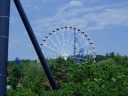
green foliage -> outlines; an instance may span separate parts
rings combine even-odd
[[[23,77],[20,81],[21,84],[23,88],[31,88],[32,91],[38,94],[40,94],[41,90],[42,88],[43,90],[43,82],[45,82],[46,78],[45,79],[45,75],[42,69],[41,65],[34,62],[30,62],[32,63],[29,63],[25,65],[22,65],[25,67],[22,69]]]
[[[25,61],[24,59],[23,63],[20,64],[22,65],[16,66],[16,65],[14,66],[9,68],[8,71],[9,72],[8,76],[9,74],[8,79],[8,84],[12,86],[12,90],[11,92],[17,92],[17,88],[19,93],[21,91],[19,90],[27,89],[25,90],[30,89],[33,93],[40,94],[43,89],[43,83],[47,80],[41,65],[36,63],[35,61],[31,61],[29,60]],[[17,95],[20,96],[22,95]],[[10,93],[10,91],[8,92]],[[13,96],[12,94],[11,96]]]
[[[106,59],[106,57],[102,55],[96,55],[96,59],[95,57],[96,62],[99,62]]]
[[[16,90],[9,89],[8,92],[8,96],[37,96],[39,95],[33,92],[32,91],[31,89],[21,88]]]
[[[18,85],[19,82],[22,76],[21,70],[21,66],[15,66],[13,67],[9,70],[9,74],[7,75],[9,75],[8,80],[8,84],[11,85],[14,90],[15,90]]]
[[[8,90],[8,96],[127,96],[128,92],[128,57],[126,56],[120,56],[119,54],[111,53],[110,54],[106,54],[106,56],[99,56],[96,63],[94,63],[91,61],[87,62],[83,62],[80,64],[75,64],[75,63],[72,59],[68,58],[68,60],[64,60],[63,58],[51,59],[47,60],[48,63],[59,86],[60,88],[61,89],[55,91],[51,90],[50,84],[49,83],[42,69],[41,65],[36,63],[36,62],[28,60],[23,62],[20,66],[13,66],[15,65],[9,67],[9,83],[11,86],[15,85],[15,89],[14,87],[11,87],[13,88]],[[17,87],[20,83],[21,87]]]

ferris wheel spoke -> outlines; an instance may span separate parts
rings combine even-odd
[[[68,50],[65,50],[65,53],[69,54],[69,56],[72,55],[72,50],[70,48],[70,46]]]
[[[70,39],[70,34],[68,34],[68,37],[66,41],[65,42],[65,48],[64,46],[65,49],[72,44],[74,43],[73,40]],[[69,33],[69,32],[68,31],[68,33]],[[72,45],[72,46],[73,46],[74,45]]]
[[[55,33],[55,37],[59,45],[59,48],[62,49],[62,46],[60,40],[56,34]]]
[[[61,34],[62,38],[62,45],[63,47],[62,48],[64,49],[64,32],[62,30]]]
[[[70,47],[72,47],[72,45],[68,43],[71,41],[67,42],[67,44],[64,48],[65,50],[69,50]]]
[[[65,46],[65,50],[68,50],[73,47],[72,46],[71,44],[67,44],[67,46]]]
[[[44,53],[52,55],[56,55],[57,57],[57,55],[58,54],[54,53],[49,52],[51,53],[47,52],[42,52]],[[58,55],[59,57],[59,54]]]
[[[70,37],[72,37],[70,33],[73,33],[69,31],[68,30],[68,35],[65,43],[65,47],[63,48],[66,48],[71,44],[69,43],[74,41],[70,39],[72,38]]]
[[[58,53],[59,55],[60,53],[61,52],[45,44],[44,46],[45,46],[54,51]]]
[[[69,42],[66,41],[69,41],[70,37],[69,36],[69,31],[67,31],[67,39],[66,37],[64,44],[65,42],[64,49],[66,46],[66,44],[67,46]]]
[[[76,55],[81,54],[80,52],[79,54],[80,48],[81,47],[77,47],[76,52],[78,54],[73,54]],[[68,50],[73,47],[71,46],[69,46],[65,49]],[[87,54],[87,52],[82,52],[82,54]],[[83,47],[82,46],[82,48],[83,48]],[[73,51],[73,50],[72,49],[72,51]]]
[[[84,48],[82,46],[85,46],[83,44],[81,45],[79,44],[78,39],[75,45],[76,46],[78,46]],[[72,41],[72,45],[73,47],[74,45],[74,41]],[[67,49],[69,45],[67,43]],[[70,40],[66,42],[71,42]],[[77,36],[77,38],[78,38],[78,37]],[[82,41],[81,40],[81,42],[82,42]],[[69,44],[70,44],[71,43],[69,43]]]
[[[73,49],[74,42],[72,41],[73,42],[69,41],[70,42],[66,47],[65,49],[68,50],[71,46],[73,52],[74,48]],[[78,49],[78,48],[77,47],[77,49]]]
[[[73,54],[73,50],[72,46],[74,45],[72,45],[68,46],[65,50],[66,50],[70,53]],[[79,47],[78,49],[75,51],[78,51]]]
[[[50,40],[56,48],[60,51],[62,50],[57,46],[57,45],[51,38]]]
[[[82,38],[77,41],[80,42],[84,42],[81,40],[84,40],[85,36],[81,36],[81,34],[78,34],[79,38],[80,37]],[[85,45],[88,46],[88,43],[85,39],[84,43],[85,42],[84,44],[80,45],[82,44],[79,45],[83,47],[85,43]]]

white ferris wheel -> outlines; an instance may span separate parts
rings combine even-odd
[[[94,44],[88,34],[84,31],[75,27],[74,25],[74,27],[70,26],[62,26],[64,27],[57,28],[54,30],[53,30],[47,34],[44,38],[41,43],[41,47],[44,55],[46,59],[47,58],[56,58],[61,57],[65,59],[66,61],[67,59],[68,58],[72,58],[78,61],[79,62],[87,60],[91,58],[95,58],[96,56],[96,52]]]

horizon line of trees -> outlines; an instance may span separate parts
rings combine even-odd
[[[35,62],[37,61],[29,60],[21,60],[21,64],[16,66],[15,61],[9,61],[8,72],[8,85],[12,86],[7,91],[8,96],[127,96],[128,92],[128,56],[122,56],[118,53],[116,53],[112,52],[105,55],[99,55],[95,58],[96,62],[95,63],[90,60],[91,61],[82,62],[78,64],[73,60],[69,58],[66,60],[62,59],[64,58],[51,59],[47,59],[47,63],[48,63],[53,73],[55,79],[60,88],[59,90],[55,91],[53,91],[46,76],[40,63]]]

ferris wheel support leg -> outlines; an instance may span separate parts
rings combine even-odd
[[[51,85],[53,90],[58,90],[59,89],[55,80],[53,77],[52,72],[51,72],[49,67],[45,60],[44,56],[38,43],[34,33],[29,22],[27,17],[21,4],[19,0],[14,0],[14,2],[16,6],[22,20],[26,29],[29,36],[33,45],[40,60],[46,74],[49,81]]]
[[[7,80],[7,71],[8,55],[8,48],[9,32],[9,24],[10,8],[10,0],[0,0],[0,96],[6,96],[6,92]]]

